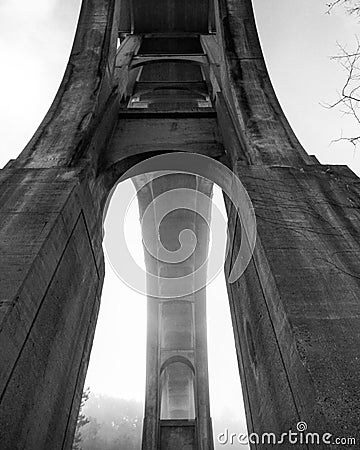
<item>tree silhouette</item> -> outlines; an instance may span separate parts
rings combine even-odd
[[[338,101],[325,105],[328,108],[339,108],[344,115],[350,115],[355,121],[359,129],[359,132],[351,136],[342,136],[333,142],[344,141],[348,141],[356,147],[360,142],[360,40],[356,35],[356,45],[350,50],[344,45],[338,43],[339,53],[331,58],[339,63],[343,68],[346,74],[345,81],[339,93]],[[327,4],[329,14],[335,7],[344,6],[349,14],[360,16],[360,0],[335,0]]]
[[[74,438],[72,449],[73,450],[82,450],[81,444],[82,440],[82,435],[81,431],[85,425],[89,424],[89,419],[87,418],[83,412],[83,409],[85,404],[89,398],[90,394],[90,388],[88,387],[83,391],[81,401],[79,413],[77,420],[76,428]]]
[[[332,9],[338,6],[344,6],[350,14],[360,14],[360,4],[359,0],[335,0],[328,3],[327,2],[328,11],[326,12],[331,13]]]
[[[117,450],[121,448],[128,450],[139,450],[141,447],[141,439],[143,408],[142,404],[133,400],[128,400],[90,393],[89,399],[83,409],[83,413],[89,421],[81,429],[81,450]]]

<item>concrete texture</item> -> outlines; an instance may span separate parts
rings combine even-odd
[[[195,211],[196,205],[195,193],[200,192],[210,198],[212,191],[212,183],[199,177],[186,174],[169,174],[152,180],[149,174],[133,180],[136,186],[143,234],[146,242],[157,242],[156,255],[162,246],[171,251],[175,251],[179,246],[178,235],[183,230],[188,229],[193,231],[197,239],[196,248],[189,257],[178,263],[163,262],[161,256],[157,259],[151,255],[145,245],[144,250],[147,272],[166,278],[158,280],[159,298],[148,297],[147,366],[146,379],[145,412],[142,449],[178,449],[183,448],[205,450],[213,448],[210,412],[207,362],[206,307],[205,289],[197,290],[195,270],[206,261],[208,248],[209,230],[204,221]],[[191,197],[192,209],[176,208],[176,190],[185,188],[193,193]],[[148,222],[144,221],[144,214],[149,206],[153,209],[154,219],[160,215],[160,208],[165,206],[169,212],[158,225],[155,221]],[[192,274],[190,281],[183,281],[179,287],[165,285],[166,279],[181,277]],[[153,201],[160,195],[168,192],[169,196],[158,205]],[[210,208],[206,220],[210,222]],[[149,277],[148,284],[153,282]]]
[[[124,113],[119,120],[114,132],[111,143],[104,154],[108,166],[124,158],[145,152],[166,151],[170,149],[174,151],[187,151],[199,153],[216,158],[222,156],[224,152],[220,139],[216,118],[201,118],[197,117],[191,118],[158,118],[154,117],[141,120],[134,118],[127,118]]]
[[[161,428],[161,439],[160,450],[196,450],[196,437],[195,426],[193,421],[184,421],[180,426],[178,421],[172,421],[162,421]]]
[[[359,439],[359,357],[360,339],[359,316],[359,179],[345,167],[323,166],[305,152],[294,135],[278,103],[263,61],[250,0],[218,0],[213,11],[212,2],[202,1],[190,7],[188,2],[162,2],[163,9],[147,9],[153,2],[122,0],[84,0],[73,48],[64,79],[46,117],[22,154],[0,171],[0,358],[0,436],[2,449],[70,449],[96,321],[104,274],[101,244],[103,211],[109,191],[128,168],[151,155],[180,150],[204,153],[225,163],[240,177],[254,204],[258,227],[258,238],[254,256],[241,280],[227,285],[249,431],[285,433],[300,420],[307,422],[309,431]],[[170,62],[160,51],[137,61],[139,67],[130,69],[143,40],[160,38],[178,40],[165,48],[176,50]],[[226,275],[239,246],[240,227],[232,206],[227,202],[233,256],[226,262]],[[195,408],[201,430],[209,430],[206,393],[200,393],[205,400]],[[149,394],[145,427],[152,430],[160,406]],[[195,374],[197,389],[207,390],[205,361]],[[204,350],[204,322],[194,328],[194,342]],[[164,426],[164,438],[173,443],[177,425]],[[209,431],[199,437],[195,448],[206,448]],[[193,59],[199,48],[196,32],[207,58]],[[150,323],[157,324],[158,310],[149,308]],[[183,52],[193,56],[186,61],[181,59],[181,38],[185,37]],[[139,109],[127,106],[140,93]],[[157,350],[159,342],[148,341],[149,352]],[[326,448],[322,446],[300,444],[291,448]],[[180,332],[191,325],[179,321]],[[216,35],[208,33],[216,21]],[[137,29],[156,34],[138,35]],[[155,382],[159,367],[151,370]],[[144,82],[150,87],[143,99]],[[122,42],[117,51],[118,31]]]
[[[78,175],[75,170],[53,169],[5,169],[0,172],[1,208],[1,314],[0,337],[1,367],[0,376],[1,394],[0,413],[1,449],[30,448],[51,448],[55,442],[58,448],[69,448],[81,394],[77,386],[84,382],[96,321],[104,272],[103,259],[99,251],[101,242],[94,214],[94,207],[86,191],[79,186]]]
[[[238,168],[238,172],[253,200],[258,222],[258,239],[253,263],[239,282],[228,287],[235,317],[241,318],[244,328],[236,343],[242,358],[247,397],[251,406],[248,411],[254,429],[268,427],[279,432],[297,421],[305,421],[317,432],[330,432],[337,436],[358,436],[358,410],[359,398],[356,373],[359,369],[358,347],[359,327],[358,292],[359,286],[357,249],[358,231],[355,225],[359,220],[357,211],[359,179],[345,167],[317,165],[299,168],[277,166]],[[264,388],[269,384],[282,391],[277,394]],[[238,230],[235,234],[234,248],[238,245]],[[271,328],[273,337],[265,339]],[[270,400],[264,402],[266,394]]]

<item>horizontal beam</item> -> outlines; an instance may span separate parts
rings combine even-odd
[[[138,56],[134,56],[130,65],[130,70],[140,66],[153,63],[166,62],[191,62],[197,64],[203,65],[207,65],[208,61],[206,55],[198,55],[190,54],[180,55],[170,55]]]

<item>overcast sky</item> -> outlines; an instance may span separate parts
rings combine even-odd
[[[337,53],[336,42],[354,44],[357,23],[339,10],[334,11],[330,16],[326,14],[325,0],[255,0],[254,4],[261,41],[269,71],[281,104],[298,137],[308,153],[316,155],[322,163],[346,164],[359,174],[360,164],[359,154],[346,142],[330,145],[331,140],[356,132],[356,124],[349,118],[343,118],[341,112],[327,110],[320,104],[334,101],[345,77],[344,71],[328,57]],[[0,50],[2,65],[0,73],[1,86],[0,119],[1,138],[0,161],[1,168],[11,158],[15,158],[30,138],[49,107],[61,80],[72,43],[80,4],[79,0],[0,0]],[[94,391],[129,398],[144,399],[146,313],[144,298],[125,287],[108,267],[104,289],[101,312],[87,382]],[[212,416],[231,415],[240,425],[235,431],[240,432],[244,418],[242,413],[234,408],[241,396],[235,365],[235,356],[223,278],[221,274],[208,289],[209,362],[212,411]],[[141,249],[136,204],[128,214],[127,230],[134,254],[141,255]],[[217,191],[215,198],[223,209],[221,195]]]

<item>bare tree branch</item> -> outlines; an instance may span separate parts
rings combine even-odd
[[[333,103],[322,105],[330,109],[339,108],[343,114],[353,117],[359,129],[359,132],[353,136],[345,137],[342,136],[332,142],[347,141],[356,146],[360,143],[360,42],[357,36],[356,38],[356,47],[349,52],[346,47],[338,43],[339,54],[332,57],[330,59],[337,61],[343,68],[346,73],[346,78],[341,90],[338,94],[339,96],[338,100]],[[342,4],[349,0],[338,0],[331,5]]]
[[[338,43],[339,53],[331,58],[339,63],[346,73],[346,78],[341,90],[338,94],[339,96],[338,100],[330,104],[322,105],[330,109],[337,108],[345,115],[353,118],[359,129],[359,131],[353,136],[345,137],[343,136],[331,142],[348,141],[356,147],[360,142],[360,41],[356,35],[356,47],[350,51],[344,46]],[[360,0],[332,0],[326,4],[328,15],[332,12],[334,8],[341,7],[345,8],[348,14],[360,17]]]
[[[339,5],[345,4],[347,0],[337,0],[326,4],[327,8],[328,8],[327,13],[330,14],[333,8]]]
[[[360,4],[359,0],[335,0],[326,4],[327,8],[327,13],[330,14],[333,9],[338,6],[344,6],[349,14],[358,15],[360,16]]]

